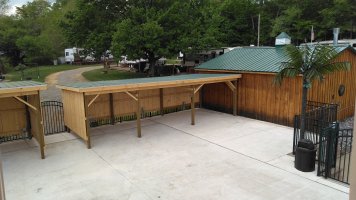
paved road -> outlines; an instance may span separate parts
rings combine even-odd
[[[42,91],[41,94],[41,101],[60,101],[62,100],[60,90],[55,87],[56,84],[66,83],[77,82],[85,82],[87,81],[82,75],[83,72],[90,71],[92,70],[101,68],[103,66],[98,65],[98,66],[87,67],[71,70],[64,71],[55,73],[48,76],[45,81],[48,85],[48,89],[46,91]]]

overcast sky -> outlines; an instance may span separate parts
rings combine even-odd
[[[10,6],[8,13],[11,14],[15,14],[16,8],[16,6],[19,7],[27,3],[27,2],[31,2],[33,0],[9,0],[9,8]],[[50,2],[54,2],[56,0],[49,0]]]
[[[16,8],[16,6],[19,7],[23,5],[23,4],[27,4],[25,3],[29,1],[29,0],[10,0],[9,3],[9,9],[8,13],[11,14],[15,14]],[[33,0],[30,0],[31,1]]]

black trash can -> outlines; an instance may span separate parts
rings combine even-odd
[[[303,139],[299,141],[295,152],[295,168],[300,171],[307,172],[311,172],[315,170],[316,150],[314,145],[312,141],[311,140]]]

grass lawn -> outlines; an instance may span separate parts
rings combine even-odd
[[[166,62],[166,64],[169,64],[180,65],[182,61],[181,60],[173,59],[167,59]]]
[[[51,65],[53,66],[41,66],[37,68],[29,68],[24,70],[24,74],[25,80],[27,77],[31,77],[34,81],[44,82],[45,78],[49,75],[53,73],[54,73],[67,70],[76,69],[82,67],[87,67],[89,66],[77,65],[61,65],[55,66]],[[13,81],[21,81],[21,71],[17,71],[13,70],[14,71],[11,71],[6,74],[6,79],[4,80]],[[39,79],[38,77],[39,74]]]
[[[106,75],[103,71],[103,69],[95,69],[97,70],[93,70],[85,72],[82,74],[87,80],[92,81],[112,80],[126,79],[137,78],[141,78],[146,77],[146,74],[131,72],[122,71],[114,70],[109,70],[107,74]]]

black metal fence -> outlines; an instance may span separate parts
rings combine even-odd
[[[64,122],[64,117],[63,104],[62,102],[54,101],[43,101],[42,103],[41,101],[42,113],[43,117],[44,133],[45,135],[49,135],[66,131],[66,128]]]
[[[335,124],[325,129],[322,133],[320,137],[320,142],[318,156],[319,157],[318,164],[318,168],[317,175],[322,176],[326,178],[330,178],[344,183],[349,184],[349,180],[350,166],[352,146],[353,134],[353,129],[347,129],[339,130],[339,126],[337,122]]]
[[[324,122],[335,122],[337,121],[338,105],[336,104],[332,104],[317,102],[313,101],[309,101],[307,102],[306,113],[306,117],[312,119]]]
[[[30,139],[32,138],[32,136],[30,133],[25,130],[21,133],[16,133],[10,134],[6,136],[1,136],[0,139],[0,144],[6,142],[8,142],[17,140]]]
[[[305,119],[305,127],[304,138],[312,141],[317,149],[319,142],[319,137],[322,131],[333,123],[337,121],[338,104],[329,104],[317,102],[309,101],[308,100],[307,105]],[[293,144],[293,148],[292,152],[295,153],[295,149],[298,143],[301,138],[300,128],[301,116],[297,114],[294,119],[294,131]]]
[[[317,175],[327,178],[331,178],[344,183],[349,183],[350,160],[351,156],[353,133],[353,129],[340,129],[339,124],[337,121],[338,105],[334,104],[330,104],[308,101],[305,119],[305,127],[304,138],[312,141],[317,151]],[[294,120],[293,154],[298,143],[301,138],[300,128],[301,116],[297,115]]]
[[[136,120],[136,113],[132,113],[130,114],[123,115],[119,116],[114,116],[113,120],[112,118],[108,116],[107,117],[90,119],[90,127],[95,127],[103,125],[111,124],[120,122]],[[182,104],[177,106],[167,107],[163,109],[163,114],[165,114],[177,112],[187,110],[189,110],[191,106],[190,103],[187,103],[183,102]],[[155,111],[150,111],[144,110],[142,107],[141,112],[141,118],[151,117],[161,115],[160,111],[154,110]],[[195,105],[198,106],[198,105],[199,104]]]

